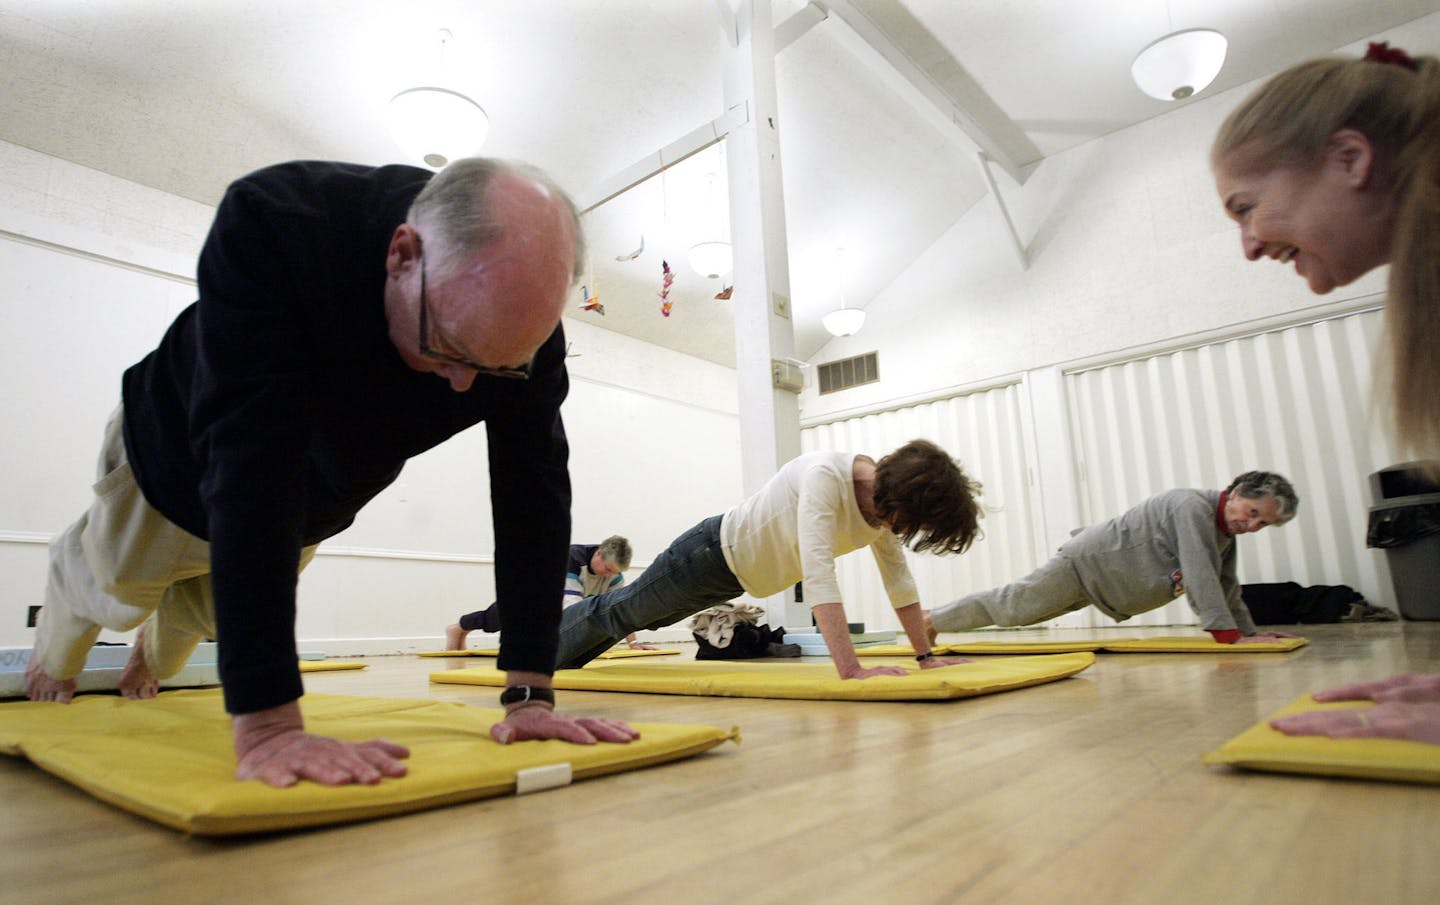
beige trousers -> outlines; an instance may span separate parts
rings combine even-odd
[[[181,669],[202,639],[216,637],[208,543],[175,525],[145,501],[127,460],[123,439],[123,410],[118,407],[106,424],[92,504],[84,515],[52,541],[44,607],[40,612],[34,656],[51,679],[70,679],[83,670],[87,655],[102,628],[124,633],[144,624],[144,653],[146,664],[158,679],[171,677]],[[301,570],[314,558],[315,546],[301,550]]]

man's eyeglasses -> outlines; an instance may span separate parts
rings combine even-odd
[[[428,307],[426,289],[426,274],[422,247],[421,258],[421,283],[418,332],[419,353],[423,356],[433,359],[463,366],[483,375],[509,379],[527,380],[530,376],[531,366],[529,362],[518,366],[505,366],[495,367],[482,365],[467,358],[432,348],[428,341]],[[418,245],[419,241],[418,234],[416,238]]]

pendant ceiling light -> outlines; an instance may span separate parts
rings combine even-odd
[[[410,159],[439,170],[456,159],[474,155],[483,144],[488,132],[488,117],[479,104],[461,92],[432,83],[402,90],[391,99],[388,106],[389,127],[394,140]],[[452,34],[443,28],[439,34],[439,59],[436,69],[443,79],[444,52]]]
[[[721,239],[699,242],[690,248],[687,256],[689,263],[693,270],[703,277],[710,278],[719,278],[733,269],[733,251],[730,243]],[[721,209],[716,189],[716,173],[711,173],[707,176],[709,183],[710,209],[715,214],[717,225],[716,233],[723,236],[725,232],[723,221],[719,216]]]
[[[709,241],[696,244],[688,251],[688,260],[692,268],[700,275],[707,278],[718,278],[729,272],[733,266],[733,257],[731,244],[720,241]]]
[[[1220,32],[1209,29],[1188,29],[1169,34],[1151,43],[1137,55],[1131,66],[1132,77],[1143,92],[1152,97],[1165,101],[1180,100],[1198,93],[1208,86],[1219,73],[1225,61],[1228,41]]]
[[[822,317],[822,325],[832,336],[839,337],[852,335],[859,332],[864,323],[866,315],[863,309],[846,307],[845,298],[845,285],[848,275],[848,268],[843,248],[836,251],[836,261],[837,282],[839,289],[839,308],[828,313]]]
[[[822,317],[822,324],[831,335],[838,337],[848,336],[859,332],[865,322],[865,313],[863,309],[842,307],[828,313]]]

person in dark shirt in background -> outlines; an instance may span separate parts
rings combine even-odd
[[[629,539],[619,535],[612,535],[599,544],[575,544],[570,547],[562,605],[568,606],[585,598],[616,589],[624,584],[624,573],[630,566],[633,554]],[[458,621],[445,628],[446,650],[464,651],[469,633],[476,630],[492,633],[500,631],[500,606],[494,602],[490,607],[462,615]],[[638,650],[655,650],[653,646],[639,642],[633,632],[626,637],[628,648]]]
[[[228,187],[198,261],[198,301],[179,314],[156,349],[123,376],[122,401],[107,427],[92,508],[52,543],[46,598],[25,680],[30,699],[66,702],[99,631],[141,629],[119,687],[129,698],[153,697],[204,636],[218,638],[220,676],[234,733],[238,777],[284,787],[302,779],[337,785],[404,775],[407,749],[384,739],[349,743],[304,732],[294,627],[297,575],[321,541],[336,534],[418,454],[482,420],[487,426],[497,597],[505,601],[500,668],[507,670],[506,718],[491,730],[497,741],[555,737],[579,743],[631,740],[637,734],[620,721],[568,718],[554,712],[551,684],[570,527],[568,447],[559,410],[568,390],[560,317],[584,254],[575,204],[542,173],[524,165],[477,158],[455,162],[439,174],[410,167],[296,161],[259,170]]]

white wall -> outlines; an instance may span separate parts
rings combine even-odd
[[[0,335],[7,387],[0,399],[0,419],[8,428],[0,463],[0,647],[32,645],[33,630],[24,627],[26,607],[43,602],[47,541],[86,507],[103,420],[118,401],[120,373],[150,349],[177,312],[194,299],[193,265],[213,211],[206,207],[10,144],[0,143],[0,311],[7,328]],[[733,504],[740,495],[738,420],[734,371],[570,319],[572,393],[563,410],[571,443],[574,539],[586,543],[617,532],[633,540],[637,570],[688,526]],[[325,544],[301,582],[298,634],[302,647],[352,653],[434,647],[443,627],[463,611],[486,606],[494,599],[484,428],[472,430],[411,462],[395,485],[376,498],[350,529]]]

